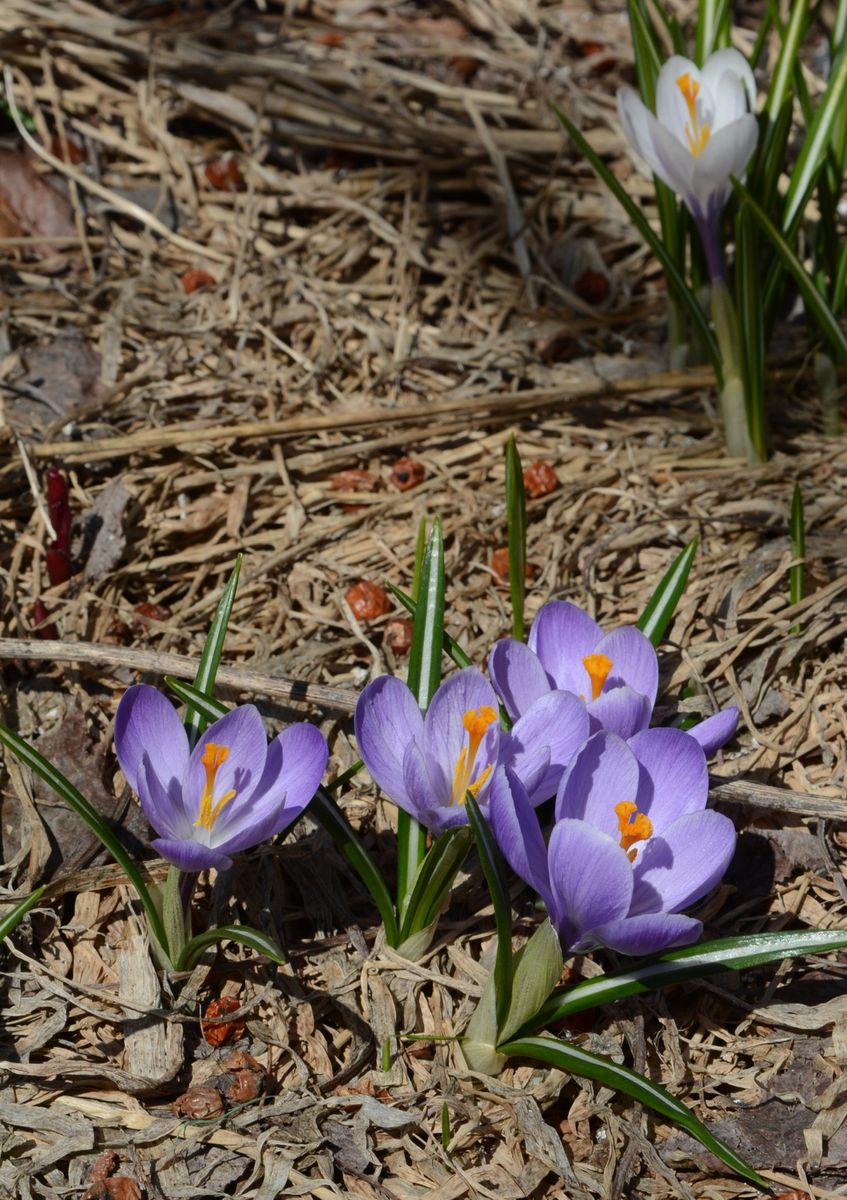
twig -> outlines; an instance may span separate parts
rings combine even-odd
[[[196,660],[188,656],[92,644],[45,640],[0,638],[0,659],[26,659],[44,661],[86,663],[173,675],[183,679],[193,679],[197,669]],[[350,690],[295,680],[282,676],[272,676],[244,669],[221,666],[216,677],[220,684],[241,690],[295,703],[309,703],[343,712],[353,711],[356,695]]]

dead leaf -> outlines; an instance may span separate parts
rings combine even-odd
[[[84,581],[99,579],[113,571],[125,550],[126,538],[123,528],[123,513],[131,497],[122,480],[119,476],[110,482],[98,496],[86,522],[87,527],[86,534],[93,539],[84,572]]]
[[[51,341],[35,346],[22,355],[26,374],[15,381],[16,392],[6,397],[5,404],[7,418],[14,431],[22,436],[42,436],[49,426],[68,422],[97,399],[100,382],[101,357],[81,334],[71,331],[58,336]]]
[[[76,238],[77,232],[70,203],[67,198],[36,172],[30,159],[17,151],[0,150],[0,237],[15,237]],[[45,241],[18,248],[21,258],[56,259],[55,271],[62,269],[67,262],[68,246],[60,242]]]

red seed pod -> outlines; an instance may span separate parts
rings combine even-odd
[[[53,623],[49,623],[45,624],[53,613],[48,609],[40,598],[36,598],[33,607],[33,613],[36,626],[34,633],[37,638],[47,640],[58,640],[59,636],[57,626]]]
[[[523,472],[524,487],[528,497],[535,499],[552,492],[558,487],[558,478],[549,463],[539,460],[526,467]]]
[[[255,1099],[261,1091],[262,1078],[254,1072],[249,1070],[239,1070],[232,1074],[226,1088],[225,1094],[227,1102],[231,1105],[242,1103]]]
[[[579,275],[573,286],[575,294],[588,304],[596,306],[602,304],[608,299],[610,288],[608,277],[603,272],[587,269]]]
[[[225,1071],[235,1072],[243,1070],[251,1071],[261,1075],[265,1075],[265,1070],[255,1057],[245,1051],[238,1049],[234,1049],[229,1052],[223,1060],[221,1064]]]
[[[77,165],[87,160],[87,155],[84,148],[74,139],[68,136],[64,137],[57,133],[52,136],[50,143],[50,151],[53,156],[72,165]]]
[[[210,273],[200,268],[191,268],[182,275],[181,280],[185,293],[190,295],[199,290],[213,289],[216,285],[216,281]]]
[[[209,184],[217,190],[228,191],[240,191],[245,187],[243,176],[236,160],[230,156],[210,160],[205,164],[204,173]]]
[[[394,464],[391,474],[391,481],[398,490],[405,491],[420,485],[426,477],[425,467],[421,462],[405,457],[401,457]]]
[[[398,658],[408,653],[411,647],[413,632],[413,622],[410,618],[397,617],[386,623],[384,637],[386,643]]]
[[[357,620],[370,621],[388,613],[391,608],[391,603],[385,590],[367,580],[362,580],[347,589],[345,593],[345,598]]]
[[[150,622],[165,622],[171,618],[172,612],[168,607],[145,601],[136,606],[135,611],[140,619],[135,619],[132,624],[135,631],[139,633],[147,631],[150,627]]]
[[[191,1119],[208,1119],[222,1114],[224,1110],[223,1098],[215,1087],[197,1086],[189,1089],[174,1102],[173,1107],[176,1114]]]
[[[210,1001],[206,1008],[204,1017],[201,1021],[201,1032],[207,1043],[213,1046],[218,1047],[241,1038],[244,1034],[245,1022],[243,1018],[239,1018],[233,1021],[223,1021],[217,1020],[241,1008],[241,1003],[233,997],[220,997]]]
[[[509,584],[509,554],[508,547],[500,547],[493,552],[491,558],[491,568],[497,582],[503,585]],[[527,580],[532,579],[536,572],[536,567],[527,561],[524,570],[524,575]]]
[[[339,46],[343,44],[345,40],[345,34],[337,30],[326,30],[315,35],[312,39],[314,43],[326,46]]]
[[[48,514],[56,537],[47,546],[45,552],[45,560],[49,582],[53,586],[67,582],[71,575],[71,520],[68,483],[63,473],[55,468],[49,468],[46,474]]]
[[[330,482],[332,490],[351,492],[373,492],[379,489],[380,481],[372,472],[359,468],[352,468],[343,470],[332,475]]]

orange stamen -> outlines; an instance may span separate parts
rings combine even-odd
[[[710,124],[698,120],[696,101],[700,88],[699,83],[690,77],[690,73],[686,72],[676,78],[676,84],[684,98],[688,109],[690,121],[685,126],[684,130],[690,151],[695,158],[701,154],[709,140],[711,132]]]
[[[229,747],[209,742],[206,746],[200,760],[205,770],[205,784],[199,807],[199,814],[195,826],[211,830],[223,809],[237,794],[235,790],[227,791],[215,804],[214,799],[214,790],[217,772],[229,756]]]
[[[463,725],[468,735],[468,745],[463,747],[455,763],[451,799],[453,803],[463,804],[468,790],[475,796],[492,773],[492,767],[489,763],[472,784],[470,780],[479,746],[487,730],[497,718],[496,710],[490,706],[482,706],[478,709],[467,710],[463,717]]]
[[[615,805],[614,810],[618,820],[618,826],[620,834],[620,845],[627,853],[630,861],[634,861],[637,853],[637,849],[630,849],[634,843],[651,838],[653,831],[652,823],[646,814],[638,811],[637,806],[634,801],[625,801]]]
[[[582,661],[591,681],[592,689],[592,700],[596,700],[601,693],[613,665],[612,660],[603,653],[585,656]]]

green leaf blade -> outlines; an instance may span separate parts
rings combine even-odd
[[[658,584],[636,625],[648,638],[655,647],[659,645],[670,622],[685,588],[699,543],[699,538],[694,536],[676,558]]]
[[[207,696],[212,694],[217,672],[222,656],[225,638],[237,590],[242,561],[242,557],[238,554],[235,566],[230,576],[219,603],[202,651],[194,681],[196,690]],[[191,747],[195,744],[203,732],[207,723],[197,708],[192,705],[185,711],[184,722]]]
[[[520,1038],[497,1046],[499,1053],[513,1057],[525,1057],[540,1061],[577,1076],[590,1079],[631,1097],[687,1131],[703,1145],[743,1178],[759,1187],[768,1188],[768,1183],[738,1154],[709,1131],[690,1109],[672,1096],[662,1087],[631,1069],[616,1063],[609,1059],[551,1037]]]
[[[167,953],[168,945],[161,917],[140,871],[132,858],[95,808],[57,768],[19,736],[4,726],[0,726],[0,742],[41,779],[84,821],[122,869],[135,888],[144,909],[152,932],[162,948]]]
[[[223,941],[233,941],[269,958],[277,964],[282,964],[286,961],[284,955],[272,938],[258,930],[249,926],[233,925],[226,925],[207,930],[188,941],[183,950],[177,965],[179,970],[191,970],[201,955],[206,949]]]
[[[42,885],[21,901],[9,912],[0,918],[0,940],[7,938],[20,923],[23,919],[40,901],[46,889],[46,885]]]
[[[511,943],[512,923],[506,870],[504,862],[491,830],[472,793],[468,792],[466,796],[466,806],[469,820],[494,908],[497,937],[497,948],[493,976],[494,980],[496,1023],[498,1031],[505,1028],[512,1002],[513,960]]]

